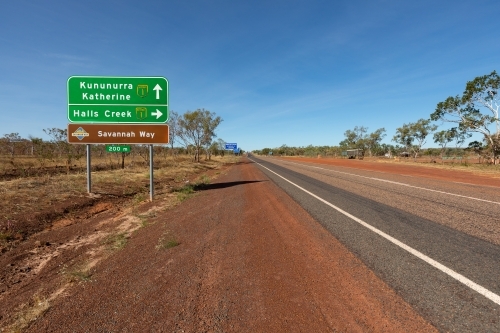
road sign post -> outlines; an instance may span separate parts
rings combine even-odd
[[[154,166],[153,168],[154,162],[153,164],[154,153],[153,144],[149,145],[150,163],[150,199],[151,203],[153,201],[154,191]]]
[[[88,193],[91,193],[91,145],[89,144],[86,145],[87,159],[87,187]]]
[[[163,77],[127,77],[73,76],[67,80],[68,108],[68,120],[72,123],[105,123],[148,124],[159,124],[166,123],[169,117],[168,106],[168,80]]]

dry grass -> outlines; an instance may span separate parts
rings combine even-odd
[[[0,243],[10,242],[18,233],[24,233],[22,222],[28,212],[31,217],[38,213],[50,211],[59,205],[59,210],[65,210],[64,205],[70,206],[78,198],[84,199],[89,197],[87,190],[87,178],[85,173],[75,174],[59,174],[0,181],[0,194],[2,198],[0,202]],[[195,163],[188,156],[165,159],[155,162],[154,176],[155,188],[155,198],[159,199],[180,188],[179,201],[184,200],[192,194],[183,187],[197,175],[203,175],[209,170],[216,170],[221,168],[223,164],[236,163],[240,158],[231,157],[219,158],[215,157],[210,161]],[[149,167],[136,163],[136,166],[120,169],[92,172],[92,189],[93,197],[132,198],[132,204],[138,204],[149,199]],[[209,182],[209,177],[205,175],[200,178],[199,182]]]
[[[70,268],[66,266],[65,265],[61,271],[61,273],[69,283],[81,282],[85,282],[90,281],[92,274],[90,266],[85,263]]]
[[[15,333],[22,332],[26,330],[32,322],[41,317],[50,307],[49,300],[43,297],[38,295],[34,295],[31,301],[27,304],[23,304],[16,312],[17,314],[14,323],[4,329],[4,332]]]
[[[126,232],[120,232],[122,233],[118,233],[110,235],[104,240],[104,244],[106,245],[108,249],[113,250],[120,250],[124,248],[127,243],[129,237]]]
[[[180,203],[181,202],[189,198],[195,194],[194,185],[190,184],[187,184],[181,188],[174,190],[176,193],[177,199]]]
[[[5,222],[0,224],[0,228],[4,227],[8,220],[12,221],[16,228],[15,217],[18,213],[40,211],[57,203],[76,196],[82,196],[86,194],[86,179],[84,175],[61,175],[53,177],[47,176],[32,178],[26,178],[0,182],[0,191],[2,194],[2,199],[0,202],[0,220]]]
[[[460,161],[446,160],[442,163],[440,159],[436,159],[434,164],[427,156],[422,158],[418,158],[415,162],[413,158],[400,158],[396,159],[380,158],[365,158],[364,160],[373,162],[397,164],[413,165],[421,167],[434,168],[449,170],[455,170],[466,171],[478,175],[486,175],[496,177],[500,177],[500,165],[495,165],[483,163],[461,162]]]
[[[180,245],[180,243],[167,229],[159,239],[157,244],[155,248],[158,250],[165,250]]]

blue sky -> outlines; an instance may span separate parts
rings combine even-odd
[[[346,130],[365,125],[370,133],[384,126],[387,135],[383,142],[390,143],[397,127],[429,116],[435,110],[436,104],[451,95],[461,94],[467,81],[500,69],[500,4],[497,0],[451,1],[352,0],[348,1],[222,1],[127,1],[18,0],[3,2],[0,17],[0,135],[16,132],[26,138],[30,135],[45,138],[44,128],[67,128],[66,80],[73,75],[105,76],[165,76],[169,82],[170,109],[179,113],[204,108],[223,117],[216,135],[227,142],[236,142],[245,151],[278,146],[338,145]],[[426,146],[433,145],[430,137]]]

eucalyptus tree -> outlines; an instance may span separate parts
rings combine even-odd
[[[51,136],[51,141],[56,149],[57,154],[59,158],[63,159],[66,165],[66,169],[68,174],[69,174],[72,162],[75,160],[79,161],[85,154],[85,145],[77,145],[68,143],[67,134],[67,129],[53,128],[42,129],[50,138]]]
[[[188,111],[181,116],[178,121],[179,127],[178,135],[186,147],[193,146],[194,150],[194,160],[198,162],[200,161],[200,152],[202,147],[208,148],[211,144],[212,140],[215,136],[215,130],[222,121],[222,118],[218,116],[213,112],[203,109],[198,109],[194,111]]]
[[[224,157],[226,148],[225,149],[225,145],[226,143],[224,139],[218,138],[217,141],[217,148],[222,157]]]
[[[414,159],[418,158],[418,154],[421,150],[422,146],[426,143],[426,139],[429,134],[437,129],[437,126],[430,124],[431,120],[427,119],[420,119],[413,123],[404,124],[402,127],[396,129],[396,134],[392,140],[397,143],[401,144],[406,147],[406,148],[409,153],[410,149],[413,153]]]
[[[347,149],[350,148],[365,149],[365,145],[367,137],[367,132],[368,128],[363,126],[355,126],[353,130],[348,130],[344,132],[345,140],[344,140],[340,142],[340,146],[341,146]]]
[[[31,141],[32,147],[32,155],[34,155],[38,161],[41,167],[45,167],[47,162],[53,159],[54,155],[52,144],[43,140],[42,138],[38,138],[33,136],[29,136],[29,140]]]
[[[3,138],[2,143],[7,147],[8,151],[12,158],[15,154],[15,143],[20,142],[24,139],[18,134],[20,133],[11,133],[9,134],[5,134]]]
[[[173,157],[174,154],[174,145],[177,140],[179,136],[180,129],[179,122],[179,114],[176,112],[172,110],[169,114],[168,127],[169,125],[169,144],[171,148],[171,153]]]
[[[442,131],[435,132],[433,136],[434,143],[438,144],[441,148],[440,156],[443,160],[443,156],[447,146],[452,140],[453,142],[453,133],[449,130],[440,130]]]
[[[461,96],[451,96],[442,102],[438,103],[436,109],[431,115],[431,120],[441,120],[458,124],[458,131],[470,133],[474,132],[482,134],[485,142],[487,143],[490,149],[491,157],[496,164],[496,158],[500,152],[500,123],[499,114],[500,102],[498,92],[500,85],[500,76],[494,71],[487,75],[476,77],[474,80],[467,82],[465,90]]]
[[[370,156],[374,155],[373,154],[377,149],[380,145],[382,140],[386,135],[385,132],[385,128],[380,128],[373,132],[368,135],[367,136],[364,141],[365,141],[365,145],[368,150]]]

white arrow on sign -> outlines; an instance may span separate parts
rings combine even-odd
[[[150,113],[154,116],[156,116],[156,120],[157,119],[163,115],[163,114],[160,110],[156,109],[156,112],[154,112]]]
[[[156,84],[156,86],[152,89],[156,91],[156,99],[160,99],[160,91],[163,89],[158,85],[160,84]]]

